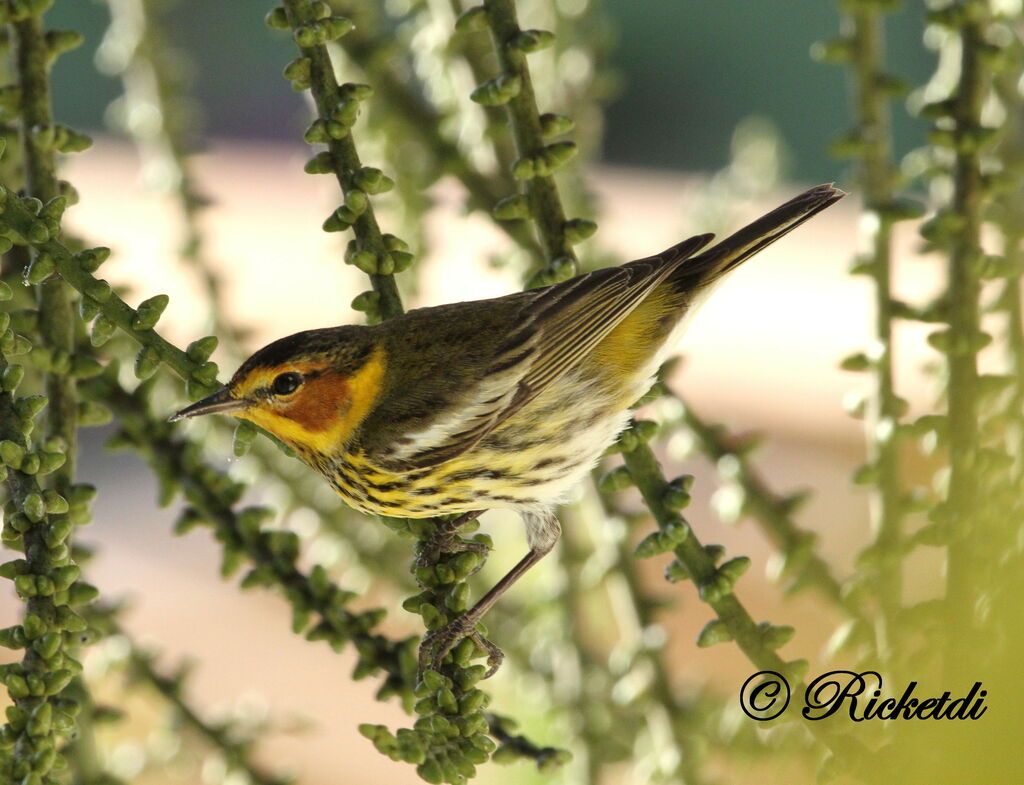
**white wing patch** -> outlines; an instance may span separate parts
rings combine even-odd
[[[491,370],[478,384],[467,390],[467,399],[460,408],[451,410],[449,417],[441,418],[423,430],[407,434],[401,443],[391,450],[387,460],[401,462],[421,459],[440,449],[475,442],[495,424],[500,413],[515,403],[517,396],[523,395],[524,389],[520,383],[533,364],[535,338],[531,337],[496,358]]]
[[[440,464],[470,449],[506,419],[541,393],[583,359],[692,253],[709,242],[712,235],[701,235],[674,246],[668,260],[660,256],[637,261],[623,267],[602,269],[545,289],[540,289],[525,312],[529,316],[520,324],[512,327],[508,342],[493,360],[477,385],[467,391],[467,399],[458,407],[450,407],[450,418],[438,421],[418,433],[406,434],[387,459],[410,469]]]

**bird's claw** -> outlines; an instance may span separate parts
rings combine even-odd
[[[451,622],[425,636],[419,648],[418,680],[422,679],[423,673],[427,670],[439,670],[443,659],[461,640],[468,638],[480,649],[487,653],[488,670],[483,678],[489,678],[498,670],[504,658],[504,654],[500,648],[485,637],[476,627],[478,619],[467,613],[458,617]]]

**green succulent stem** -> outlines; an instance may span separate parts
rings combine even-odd
[[[328,49],[323,43],[310,46],[299,45],[300,54],[310,60],[310,87],[319,118],[328,119],[338,106],[342,99]],[[358,190],[355,179],[363,166],[351,133],[339,139],[332,138],[326,143],[334,173],[344,195]],[[360,250],[370,252],[379,258],[388,252],[372,204],[368,204],[355,221],[353,227]],[[379,296],[379,314],[385,319],[400,315],[404,310],[394,277],[390,274],[369,273],[373,289]],[[284,0],[283,5],[293,31],[317,21],[314,5],[310,0]]]
[[[408,73],[400,72],[390,58],[382,61],[376,54],[388,44],[388,38],[370,29],[358,27],[338,41],[343,51],[355,62],[367,69],[372,68],[375,86],[375,94],[395,115],[399,121],[417,129],[423,141],[441,166],[458,180],[466,190],[473,207],[487,212],[506,195],[511,182],[510,178],[486,174],[473,164],[459,147],[441,132],[444,116],[422,97],[426,88],[415,75],[411,65],[407,69]],[[538,244],[526,225],[520,221],[498,221],[494,224],[503,231],[539,264],[543,262]]]
[[[686,538],[673,549],[674,556],[680,561],[700,592],[702,601],[711,607],[730,637],[753,664],[761,670],[776,672],[785,675],[794,695],[801,695],[804,689],[803,679],[807,664],[805,660],[786,662],[768,644],[762,627],[755,623],[747,610],[733,591],[730,581],[718,591],[707,591],[720,583],[721,574],[714,558],[691,529]],[[664,500],[670,488],[653,451],[645,442],[623,454],[626,467],[660,529],[664,531],[678,525],[679,515],[665,505]],[[858,740],[830,729],[818,727],[819,723],[803,723],[815,739],[843,761],[844,770],[856,774],[866,772],[866,750]]]
[[[503,74],[518,79],[520,86],[517,94],[508,101],[507,108],[519,158],[533,158],[545,151],[539,111],[533,88],[525,52],[511,45],[514,38],[522,32],[518,22],[514,0],[485,0],[483,5],[499,65]],[[526,181],[525,192],[531,201],[531,214],[537,226],[538,236],[549,263],[562,256],[576,261],[576,256],[565,230],[566,216],[554,177],[549,174],[532,177]]]
[[[773,651],[765,646],[757,626],[731,589],[717,597],[706,601],[728,628],[738,646],[757,667],[782,672],[787,664]],[[625,465],[659,527],[663,529],[677,522],[678,515],[666,507],[663,501],[670,489],[652,449],[645,443],[624,454]],[[673,551],[685,566],[697,587],[708,586],[715,580],[717,569],[714,559],[709,555],[693,532]]]
[[[742,451],[737,450],[728,437],[719,429],[706,422],[687,401],[679,399],[683,405],[682,420],[704,455],[717,465],[728,456],[734,461],[735,470],[732,479],[738,483],[744,494],[744,511],[750,514],[779,551],[797,562],[792,579],[794,586],[810,586],[829,602],[857,618],[862,612],[843,594],[841,584],[834,576],[830,567],[819,554],[805,551],[813,535],[796,524],[788,508],[787,498],[772,491]]]
[[[515,181],[511,175],[512,167],[516,159],[516,143],[508,128],[508,115],[505,107],[498,105],[481,105],[488,130],[488,137],[500,170],[498,175],[505,185],[494,204],[515,188]],[[451,54],[463,60],[469,69],[475,84],[483,84],[493,75],[493,43],[485,30],[456,33],[450,40]],[[457,18],[463,11],[461,0],[448,0],[453,14]],[[546,260],[540,257],[537,264],[543,264]],[[531,236],[531,241],[537,246],[537,240]],[[542,250],[538,244],[538,254]]]
[[[351,641],[359,652],[363,669],[368,673],[383,670],[386,680],[383,695],[394,694],[407,698],[412,687],[414,664],[410,648],[415,639],[396,641],[370,631],[383,616],[383,611],[352,612],[343,607],[354,595],[302,571],[295,565],[296,556],[277,544],[274,534],[246,524],[243,513],[233,507],[244,486],[229,480],[199,460],[194,445],[173,436],[167,423],[150,416],[142,393],[132,394],[120,387],[110,373],[85,382],[84,386],[90,395],[104,401],[118,416],[121,427],[129,442],[141,451],[158,476],[179,486],[187,501],[197,513],[196,524],[209,523],[225,549],[224,573],[234,572],[241,560],[247,560],[255,571],[253,584],[276,586],[292,604],[298,617],[311,619],[299,625],[299,631],[327,641],[336,649]]]
[[[46,431],[42,451],[35,451],[29,437],[38,408],[14,397],[15,383],[0,394],[0,439],[8,449],[5,469],[8,497],[4,512],[4,543],[25,554],[14,576],[15,588],[26,604],[22,624],[8,629],[8,645],[25,649],[20,663],[6,666],[4,680],[13,703],[7,713],[7,723],[0,731],[0,779],[6,781],[51,782],[51,771],[67,762],[60,748],[65,739],[74,735],[77,704],[68,694],[68,684],[81,667],[71,654],[67,632],[84,628],[84,620],[72,609],[96,590],[77,585],[78,568],[72,557],[67,498],[73,489],[78,405],[74,377],[54,370],[46,374]],[[41,6],[37,5],[8,25],[18,92],[20,155],[26,195],[46,207],[53,207],[61,189],[56,176],[48,72],[51,54],[43,27]],[[72,292],[58,277],[37,282],[38,332],[46,349],[72,356],[74,349],[74,320]],[[47,233],[59,230],[60,207],[47,213]],[[45,264],[35,248],[25,272]],[[7,358],[1,357],[0,375],[9,380]],[[48,487],[37,480],[39,474],[53,472]],[[56,466],[43,467],[43,458],[56,459]]]
[[[880,88],[884,65],[885,8],[871,3],[851,4],[842,24],[853,48],[849,68],[854,120],[863,142],[857,161],[857,176],[864,194],[865,209],[876,217],[866,232],[868,266],[874,289],[875,339],[880,349],[871,360],[873,388],[867,402],[866,423],[869,463],[874,467],[877,480],[870,488],[870,504],[874,534],[872,549],[876,554],[870,582],[881,612],[874,626],[876,649],[883,663],[889,663],[895,654],[899,612],[902,604],[902,563],[899,557],[903,514],[901,472],[896,424],[901,414],[901,402],[895,392],[893,371],[892,242],[893,215],[890,208],[898,175],[892,159],[892,136],[889,103],[892,97]]]
[[[24,171],[27,190],[45,203],[59,194],[52,148],[44,143],[42,134],[33,134],[32,129],[45,129],[52,125],[47,52],[42,17],[38,15],[31,15],[9,25],[13,34],[15,71],[21,93],[20,108],[20,125]]]
[[[41,499],[43,490],[35,477],[8,465],[6,480],[8,499],[5,511],[5,541],[10,534],[16,512],[21,514],[26,524],[17,539],[4,543],[24,552],[24,568],[19,577],[31,577],[30,595],[25,598],[25,613],[21,629],[28,640],[23,644],[24,654],[15,670],[7,670],[6,683],[15,708],[24,717],[36,717],[45,712],[51,715],[68,707],[58,703],[66,686],[48,695],[34,690],[18,693],[13,686],[12,675],[17,674],[24,683],[33,678],[41,684],[57,667],[81,669],[65,652],[64,626],[67,618],[56,603],[54,592],[38,592],[39,580],[54,575],[56,569],[75,568],[67,547],[61,544],[53,547],[49,540],[52,517],[44,512],[26,515],[32,499]],[[0,729],[0,780],[10,781],[33,774],[42,780],[57,763],[57,757],[38,759],[31,757],[47,748],[55,749],[70,732],[66,727],[63,733],[50,721],[41,729],[33,729],[31,721],[15,726],[15,715],[8,711],[8,723]],[[0,441],[26,445],[20,417],[12,393],[0,392]],[[55,636],[56,645],[44,651],[36,642],[46,636]],[[0,375],[9,367],[6,358],[0,354]],[[28,631],[30,619],[35,631]],[[20,593],[25,592],[16,581]],[[12,747],[18,754],[11,755]]]
[[[78,292],[96,303],[101,314],[141,345],[152,350],[159,359],[184,380],[193,386],[194,398],[218,388],[215,381],[207,382],[196,378],[197,373],[201,374],[203,364],[192,360],[186,353],[169,342],[151,328],[139,329],[135,327],[138,311],[130,306],[103,281],[84,269],[73,253],[59,240],[49,237],[36,241],[28,240],[36,251],[48,254],[54,261],[58,275]],[[6,201],[3,207],[2,220],[22,236],[28,238],[39,221],[21,201],[0,185],[0,194]]]
[[[981,254],[980,237],[985,192],[977,147],[967,143],[981,125],[982,107],[989,90],[990,75],[981,60],[987,22],[983,3],[973,3],[974,12],[960,27],[961,50],[959,79],[953,97],[954,138],[963,141],[957,147],[953,169],[953,193],[951,207],[962,223],[952,241],[948,265],[949,322],[970,344],[967,348],[947,352],[949,419],[949,476],[947,497],[953,537],[948,549],[947,574],[947,598],[951,618],[958,621],[949,625],[950,637],[946,660],[949,667],[959,669],[972,656],[971,633],[978,623],[975,615],[976,581],[984,566],[979,561],[979,532],[970,530],[978,497],[977,449],[978,445],[978,376],[976,338],[980,336],[980,282],[974,268]]]
[[[53,128],[49,82],[49,49],[46,42],[41,14],[33,14],[10,25],[14,47],[16,76],[21,96],[19,129],[26,193],[46,204],[60,194],[53,145],[44,144],[42,130]],[[46,414],[48,434],[63,439],[67,457],[63,466],[54,474],[56,488],[66,490],[72,483],[75,469],[77,404],[74,379],[67,374],[49,373],[46,379],[46,388],[49,401]],[[74,316],[72,292],[60,278],[53,277],[38,286],[40,333],[48,347],[72,354],[74,350]]]
[[[648,686],[632,700],[630,708],[644,717],[645,722],[635,725],[628,723],[615,742],[627,749],[643,743],[638,737],[645,733],[653,750],[645,757],[633,762],[639,769],[657,761],[656,781],[675,782],[696,785],[707,781],[701,769],[701,720],[672,683],[671,672],[663,647],[645,642],[644,636],[658,626],[664,602],[644,584],[640,561],[634,554],[628,528],[624,528],[602,560],[605,564],[600,583],[602,590],[599,601],[608,606],[620,641],[617,648],[629,648],[629,672]],[[595,532],[595,521],[620,514],[612,494],[599,492],[593,487],[594,509],[584,502],[561,508],[561,516],[565,525],[559,553],[565,567],[565,623],[581,664],[583,684],[628,676],[609,673],[609,657],[588,634],[584,616],[589,597],[583,575],[595,549],[602,546],[603,536]],[[599,782],[606,768],[608,751],[603,745],[604,692],[583,688],[575,701],[581,737],[586,741],[588,774],[585,782]],[[581,535],[590,529],[587,539]]]

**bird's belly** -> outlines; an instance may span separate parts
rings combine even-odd
[[[318,467],[348,504],[364,512],[388,516],[417,518],[500,507],[517,509],[558,504],[592,467],[629,421],[628,405],[645,393],[652,380],[635,377],[622,385],[609,385],[605,379],[570,375],[534,400],[465,453],[439,465],[404,473],[383,470],[361,455],[350,455],[328,467]]]

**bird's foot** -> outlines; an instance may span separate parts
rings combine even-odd
[[[422,679],[424,672],[431,669],[439,671],[442,659],[462,640],[468,638],[477,647],[487,653],[488,670],[483,678],[489,678],[498,670],[504,658],[504,654],[500,648],[485,637],[476,627],[479,620],[479,615],[470,611],[463,614],[444,626],[426,635],[421,643],[419,650],[418,680]]]
[[[471,552],[486,555],[489,551],[489,547],[484,543],[468,540],[458,535],[459,530],[473,521],[483,512],[475,511],[460,515],[456,518],[438,525],[433,533],[422,544],[414,562],[418,567],[435,565],[442,554],[451,553]],[[470,574],[474,574],[484,564],[482,560]]]

